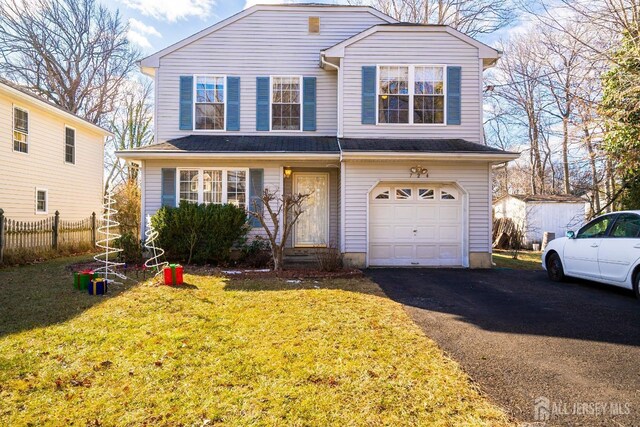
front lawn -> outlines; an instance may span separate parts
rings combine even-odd
[[[401,306],[385,297],[377,286],[367,279],[338,279],[292,283],[279,279],[229,280],[217,277],[186,275],[187,286],[176,288],[154,285],[150,281],[120,288],[107,297],[94,297],[71,289],[71,276],[64,268],[69,259],[0,271],[0,425],[272,425],[507,425],[506,416],[481,396],[455,362],[448,359],[410,320]]]
[[[504,268],[520,270],[538,270],[542,269],[541,262],[541,252],[527,251],[519,251],[516,259],[513,258],[513,251],[509,250],[497,250],[493,249],[493,261],[498,268]]]

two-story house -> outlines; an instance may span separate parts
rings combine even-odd
[[[311,5],[253,6],[141,61],[142,71],[155,79],[155,144],[133,151],[121,151],[118,156],[141,164],[144,218],[164,205],[174,206],[185,200],[202,203],[234,203],[253,210],[255,198],[266,188],[312,194],[288,244],[293,250],[321,247],[339,247],[348,266],[489,266],[491,261],[491,166],[518,156],[483,145],[482,98],[483,71],[497,61],[501,53],[447,26],[403,24],[368,6]]]
[[[40,220],[59,211],[63,220],[80,220],[88,217],[94,212],[100,214],[102,206],[104,164],[104,141],[111,133],[43,99],[4,79],[0,79],[0,207],[4,212],[5,217],[15,220],[28,221]]]

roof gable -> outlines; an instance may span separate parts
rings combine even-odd
[[[480,58],[485,60],[485,64],[489,66],[502,55],[500,51],[480,42],[449,26],[445,25],[422,24],[400,23],[393,23],[376,25],[333,46],[322,51],[322,55],[329,57],[335,57],[340,58],[345,56],[345,48],[375,33],[392,32],[445,32],[478,49]]]
[[[112,136],[112,133],[108,130],[97,125],[37,95],[14,83],[0,77],[0,92],[4,92],[11,97],[17,98],[40,107],[54,114],[65,118],[76,124],[87,127],[106,136]]]
[[[389,16],[369,6],[328,5],[318,4],[283,4],[279,5],[258,5],[248,8],[210,26],[141,60],[140,65],[142,72],[148,75],[153,76],[160,63],[160,58],[184,47],[225,27],[226,27],[243,18],[260,11],[312,11],[319,8],[323,11],[343,11],[346,7],[355,12],[367,12],[389,23],[396,23],[397,21]]]

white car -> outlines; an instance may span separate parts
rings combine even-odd
[[[586,224],[576,233],[569,231],[566,237],[555,239],[549,242],[542,255],[542,265],[547,272],[550,279],[554,281],[561,281],[567,276],[586,279],[634,290],[636,297],[640,298],[640,211],[622,211],[603,215]]]

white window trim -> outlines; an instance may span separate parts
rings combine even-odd
[[[376,125],[385,126],[415,126],[442,127],[447,125],[447,95],[448,91],[447,68],[447,64],[378,64],[376,67],[376,101],[375,105],[376,121]],[[443,123],[414,123],[413,112],[413,105],[415,85],[415,67],[439,67],[443,69],[443,90],[444,106]],[[380,67],[408,67],[409,122],[407,123],[380,123],[379,121],[380,73]]]
[[[180,203],[180,171],[198,171],[198,204],[204,203],[204,185],[203,174],[205,170],[218,170],[222,171],[222,197],[221,204],[228,204],[228,198],[227,189],[228,181],[227,176],[229,171],[244,171],[246,175],[245,210],[248,210],[250,201],[250,183],[249,168],[239,167],[223,167],[210,166],[205,167],[185,167],[176,169],[176,207],[178,207]]]
[[[193,74],[193,90],[192,95],[193,99],[192,106],[192,130],[196,132],[226,132],[227,114],[227,88],[228,82],[227,75],[215,74]],[[223,89],[224,97],[224,110],[223,129],[196,129],[196,115],[197,93],[197,81],[198,77],[203,77],[224,78],[224,91]]]
[[[38,215],[47,215],[48,213],[49,204],[48,199],[48,189],[39,187],[35,187],[35,214]],[[43,211],[39,211],[38,208],[38,193],[40,192],[44,192],[45,194],[45,210]]]
[[[303,75],[270,75],[269,78],[269,131],[278,132],[295,133],[299,132],[303,132],[303,114],[304,98]],[[300,125],[299,129],[281,130],[278,129],[274,130],[273,127],[273,118],[272,114],[273,96],[273,78],[299,78],[300,96]]]
[[[28,109],[12,104],[12,131],[11,135],[12,151],[24,155],[29,155],[30,151],[30,140],[29,135],[31,126],[30,125],[30,113]],[[27,152],[24,152],[15,150],[14,132],[16,132],[15,125],[15,110],[17,109],[27,113],[27,131],[26,136]]]
[[[77,151],[77,129],[74,127],[65,124],[64,128],[63,139],[63,154],[64,162],[65,164],[74,166],[76,165]],[[66,130],[71,128],[74,132],[74,145],[73,158],[73,162],[68,162],[66,159],[66,148],[67,144],[66,139]]]

